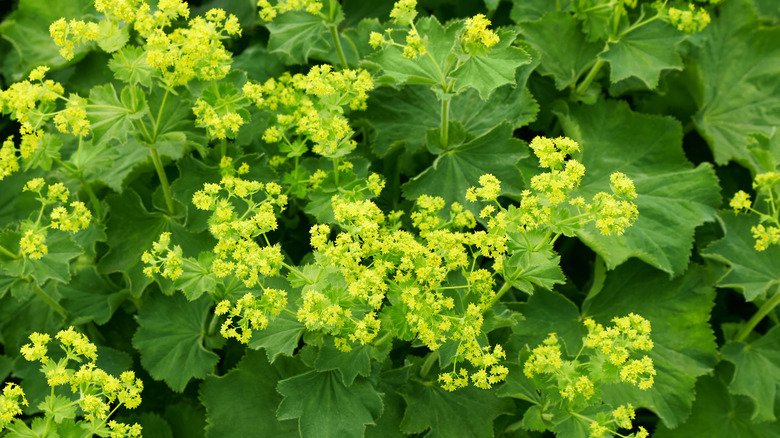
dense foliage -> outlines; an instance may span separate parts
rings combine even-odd
[[[259,0],[72,0],[17,0],[2,18],[0,212],[0,436],[7,437],[541,437],[780,437],[780,319],[780,133],[780,8],[774,0]]]

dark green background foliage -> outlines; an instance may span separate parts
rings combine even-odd
[[[449,144],[440,144],[441,98],[430,86],[436,78],[367,45],[368,35],[388,21],[393,1],[343,0],[338,28],[349,68],[367,67],[378,85],[369,95],[366,110],[348,113],[359,145],[350,155],[358,179],[376,171],[388,184],[375,202],[383,211],[410,210],[415,198],[426,193],[466,204],[464,192],[488,172],[502,180],[502,205],[516,204],[539,167],[527,145],[536,135],[574,138],[582,149],[574,157],[587,168],[578,193],[587,199],[609,188],[610,173],[621,170],[636,183],[638,219],[622,236],[604,236],[590,225],[555,241],[563,277],[557,268],[519,282],[486,315],[487,337],[507,350],[508,380],[488,390],[469,387],[448,393],[436,384],[439,354],[400,336],[384,344],[337,352],[330,338],[306,332],[293,315],[283,313],[246,345],[221,339],[209,294],[217,283],[207,273],[194,271],[175,284],[143,276],[140,256],[167,230],[189,256],[210,250],[214,242],[206,230],[206,215],[192,207],[192,194],[206,182],[218,182],[219,142],[210,142],[190,111],[198,85],[170,98],[171,113],[157,145],[176,205],[167,208],[149,152],[130,132],[134,118],[122,81],[145,82],[144,72],[116,73],[106,68],[111,56],[90,46],[80,46],[73,61],[63,59],[48,34],[48,24],[58,19],[96,16],[90,1],[19,0],[1,5],[0,78],[4,90],[42,63],[53,68],[47,75],[92,101],[125,109],[90,114],[94,134],[85,158],[68,159],[82,171],[80,181],[50,163],[0,180],[0,245],[16,252],[20,235],[18,225],[35,203],[20,189],[30,177],[61,178],[82,201],[88,198],[78,184],[89,184],[102,210],[91,227],[72,238],[62,233],[48,241],[49,253],[40,264],[0,255],[0,380],[20,382],[31,402],[25,414],[34,416],[47,388],[18,351],[32,331],[52,333],[73,325],[92,339],[117,369],[132,368],[145,382],[142,405],[134,411],[119,410],[118,419],[142,423],[145,437],[546,437],[526,415],[537,394],[523,373],[521,357],[555,331],[571,356],[580,350],[585,316],[602,323],[634,311],[652,322],[655,346],[651,355],[658,373],[654,388],[644,391],[625,385],[607,385],[600,396],[607,403],[631,402],[638,410],[636,422],[658,437],[779,437],[780,315],[775,308],[746,336],[737,335],[757,309],[780,293],[780,248],[757,252],[750,231],[757,217],[728,212],[728,201],[737,190],[751,191],[752,176],[776,169],[780,157],[780,7],[775,0],[725,0],[709,9],[713,20],[702,32],[686,34],[660,19],[631,32],[603,35],[602,16],[581,5],[609,3],[598,0],[421,0],[419,28],[431,32],[431,51],[445,50],[449,21],[484,13],[509,36],[496,51],[453,74],[459,87],[451,91]],[[265,25],[251,0],[191,1],[192,17],[218,6],[240,18],[242,37],[223,41],[234,56],[232,79],[263,81],[287,71],[306,73],[313,64],[340,64],[326,22],[296,11]],[[272,236],[293,265],[311,262],[308,232],[312,224],[332,219],[328,194],[292,201]],[[278,150],[259,140],[268,122],[255,112],[226,150],[253,164],[252,179],[282,181],[266,163]],[[546,427],[561,437],[584,437],[573,418]],[[650,1],[639,0],[620,29],[652,12]],[[287,287],[291,310],[301,287],[278,277],[272,287]],[[3,139],[17,133],[18,124],[5,116],[0,122]],[[404,315],[387,313],[381,320],[400,332]],[[57,160],[74,150],[73,138],[65,136]],[[234,287],[223,294],[237,298],[247,291]],[[323,166],[312,158],[303,164],[312,170]],[[58,304],[54,307],[42,300],[38,288]],[[154,108],[162,97],[152,94],[145,97]]]

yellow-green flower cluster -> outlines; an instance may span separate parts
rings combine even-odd
[[[277,275],[283,261],[280,245],[269,245],[265,234],[277,228],[276,209],[283,210],[287,203],[287,195],[281,193],[281,186],[273,182],[264,184],[257,181],[243,179],[233,174],[229,169],[219,184],[209,183],[204,184],[204,188],[193,195],[193,204],[199,209],[213,212],[209,220],[209,230],[218,241],[213,250],[217,256],[212,265],[212,269],[216,276],[222,278],[232,274],[244,282],[247,287],[251,287],[259,283],[262,276],[270,276]],[[254,238],[262,235],[267,245],[261,247]],[[240,166],[239,173],[248,172],[248,166]],[[231,166],[228,158],[223,160],[224,168]],[[255,200],[256,196],[261,196],[261,200]],[[240,202],[241,206],[237,206],[234,201]]]
[[[151,251],[145,251],[142,255],[141,260],[146,265],[143,270],[144,274],[148,277],[153,278],[155,274],[159,274],[163,277],[168,279],[175,280],[183,274],[183,266],[182,251],[179,245],[175,245],[172,249],[170,248],[171,240],[171,232],[163,232],[160,236],[157,242],[153,242]]]
[[[679,30],[691,34],[701,31],[710,23],[711,19],[707,11],[701,7],[696,7],[693,3],[689,3],[688,9],[679,9],[674,7],[670,7],[667,12],[670,23],[675,26]]]
[[[263,288],[263,294],[260,299],[255,295],[251,293],[246,294],[232,305],[229,300],[224,300],[218,304],[215,310],[216,315],[228,315],[221,327],[221,335],[227,339],[233,338],[243,343],[248,343],[254,330],[261,330],[267,327],[268,323],[284,309],[287,303],[286,292],[271,288]]]
[[[304,11],[314,15],[319,14],[323,6],[322,2],[319,0],[279,0],[274,6],[267,0],[260,0],[256,3],[259,8],[259,14],[261,19],[267,22],[271,22],[277,15],[293,11]]]
[[[480,43],[486,47],[491,47],[498,43],[500,40],[499,36],[493,31],[487,28],[491,23],[484,14],[478,14],[473,17],[466,19],[465,24],[465,31],[462,37],[464,42]]]
[[[65,99],[63,95],[64,90],[61,84],[49,79],[43,80],[49,67],[41,66],[34,69],[30,74],[27,79],[13,84],[6,90],[0,91],[0,112],[8,114],[21,124],[20,132],[24,144],[26,135],[41,135],[36,131],[55,114],[55,101],[59,98]],[[89,125],[85,118],[78,118],[72,109],[68,114],[65,124],[71,123],[74,131],[80,131],[86,123],[87,129]]]
[[[244,86],[243,91],[246,97],[261,109],[267,109],[276,113],[276,125],[269,126],[262,138],[268,142],[289,141],[288,133],[306,138],[313,143],[313,152],[331,158],[342,156],[352,151],[357,144],[352,139],[354,133],[343,113],[347,107],[353,110],[365,109],[368,92],[374,88],[373,80],[366,70],[348,70],[334,71],[330,65],[313,66],[307,75],[300,74],[292,75],[286,73],[277,79],[270,79],[261,85],[249,82]]]
[[[297,318],[308,327],[334,335],[339,349],[347,350],[352,342],[368,343],[380,331],[380,324],[375,315],[387,301],[388,294],[393,294],[396,306],[401,306],[408,328],[429,349],[436,350],[445,342],[452,339],[458,343],[456,354],[460,362],[466,361],[476,370],[472,372],[456,367],[438,378],[444,389],[453,390],[471,383],[480,388],[487,388],[504,379],[508,370],[498,363],[505,357],[500,346],[490,347],[479,344],[483,322],[482,313],[493,303],[495,282],[490,271],[475,267],[473,258],[487,252],[478,246],[486,241],[484,232],[462,232],[456,230],[475,227],[475,217],[459,204],[451,206],[449,219],[439,215],[446,205],[442,198],[423,195],[417,201],[411,222],[419,229],[419,236],[397,228],[397,219],[389,220],[373,202],[364,200],[350,201],[335,197],[332,202],[336,222],[342,231],[331,238],[332,230],[329,225],[315,225],[311,231],[311,241],[317,262],[321,269],[338,272],[344,280],[345,287],[332,286],[326,290],[311,289],[304,292]],[[453,289],[462,288],[469,300],[462,311],[456,311]],[[454,272],[461,272],[468,283],[454,288],[449,285],[448,276]],[[492,185],[489,176],[482,181],[487,188]],[[487,197],[495,197],[494,190],[486,189]]]
[[[495,201],[498,197],[501,191],[500,182],[496,177],[491,174],[486,174],[479,177],[480,188],[472,187],[467,190],[466,197],[467,200],[474,202],[480,199],[484,201]]]
[[[67,60],[73,60],[75,45],[97,40],[100,34],[100,30],[98,24],[96,23],[73,19],[68,21],[64,18],[60,18],[49,26],[49,32],[56,45],[60,47],[60,55]]]
[[[232,138],[236,137],[241,126],[246,122],[241,115],[235,112],[212,106],[208,102],[203,99],[197,99],[193,111],[196,117],[197,126],[206,128],[208,135],[219,139]]]
[[[621,172],[615,172],[610,177],[610,185],[612,193],[598,192],[589,204],[581,197],[572,196],[572,192],[578,188],[586,170],[582,164],[567,156],[579,150],[579,144],[571,139],[563,137],[553,139],[542,137],[535,137],[530,144],[542,167],[551,169],[550,171],[534,176],[531,180],[531,190],[523,190],[518,215],[520,225],[526,229],[533,229],[547,226],[580,225],[593,221],[602,234],[613,234],[620,235],[637,219],[638,211],[633,201],[637,196],[633,181]],[[566,201],[577,210],[576,214],[562,216],[558,212]]]
[[[1,431],[14,420],[14,417],[23,413],[21,406],[27,406],[28,404],[23,391],[17,384],[8,382],[4,387],[2,393],[0,396],[0,431]]]
[[[22,190],[37,193],[37,199],[41,204],[41,209],[37,217],[36,222],[26,221],[22,224],[22,236],[20,240],[20,250],[22,255],[31,259],[39,259],[49,252],[45,243],[47,232],[49,228],[75,233],[89,226],[91,219],[91,213],[81,201],[74,201],[69,204],[70,209],[60,205],[54,207],[48,216],[49,222],[46,226],[42,222],[47,206],[65,203],[70,196],[69,190],[61,183],[47,184],[43,178],[35,178],[28,181]],[[44,186],[47,190],[45,195],[43,194]]]
[[[147,63],[160,70],[163,80],[171,86],[184,85],[193,79],[208,80],[216,80],[224,78],[230,70],[232,56],[224,47],[221,41],[229,36],[239,35],[241,31],[237,18],[233,15],[227,16],[223,9],[210,9],[204,17],[199,16],[190,20],[187,27],[178,28],[169,33],[165,32],[162,26],[151,31],[146,40]]]
[[[586,319],[584,323],[589,332],[584,341],[584,347],[595,350],[595,354],[603,358],[618,370],[620,380],[637,385],[641,389],[647,389],[653,386],[655,372],[652,359],[645,355],[638,359],[633,358],[634,353],[651,350],[654,344],[650,338],[651,325],[649,321],[638,315],[632,313],[627,316],[613,318],[613,326],[606,328],[590,319]]]
[[[764,199],[768,205],[768,211],[772,214],[767,214],[760,211],[753,207],[749,194],[741,190],[734,195],[730,202],[730,206],[736,213],[747,212],[753,212],[760,216],[760,224],[751,227],[751,232],[755,241],[755,249],[759,251],[765,251],[770,245],[780,243],[780,214],[776,206],[776,201],[778,194],[775,189],[780,182],[780,173],[772,171],[756,175],[752,186],[757,192],[760,199]],[[770,225],[765,226],[763,222],[770,222]]]
[[[572,360],[563,359],[560,342],[555,333],[551,333],[540,346],[533,349],[524,364],[524,374],[535,382],[542,390],[557,394],[562,402],[581,408],[597,402],[593,397],[601,384],[621,381],[636,385],[641,389],[647,389],[652,386],[656,372],[651,359],[645,355],[639,357],[638,353],[651,350],[654,344],[650,339],[650,322],[640,316],[632,313],[624,317],[613,318],[613,326],[606,328],[588,318],[583,322],[589,333],[583,340],[583,349],[589,349],[594,351],[584,363],[579,354]],[[607,425],[614,423],[620,428],[630,429],[634,413],[630,404],[613,410],[613,419],[606,423],[594,422],[593,430],[601,434],[595,436],[609,436]]]
[[[371,32],[369,38],[369,44],[375,49],[381,46],[391,45],[403,48],[403,57],[406,59],[416,59],[427,51],[427,38],[421,37],[413,21],[417,15],[416,7],[417,5],[417,0],[400,0],[395,3],[390,15],[394,23],[409,28],[406,34],[405,39],[406,45],[398,43],[392,38],[392,32],[398,29],[386,29],[387,39],[383,33]]]
[[[23,391],[17,384],[8,382],[5,386],[0,397],[0,431],[1,431],[14,420],[14,417],[23,413],[21,406],[27,406],[28,404]]]
[[[47,334],[33,333],[29,336],[30,342],[21,348],[21,353],[27,361],[39,361],[43,364],[41,370],[47,378],[47,384],[53,388],[69,384],[72,393],[78,396],[74,401],[80,408],[84,416],[84,421],[95,423],[104,423],[112,411],[121,405],[134,410],[141,402],[142,381],[131,371],[124,372],[118,378],[110,375],[95,365],[97,358],[97,347],[84,335],[70,327],[57,333],[55,339],[59,341],[60,348],[64,353],[64,357],[56,361],[48,357],[48,344],[53,339]],[[115,426],[111,428],[118,434],[113,436],[140,436],[141,427],[137,425],[129,426],[114,422]],[[72,361],[80,365],[78,369],[73,366]]]

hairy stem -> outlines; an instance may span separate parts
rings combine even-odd
[[[441,111],[441,116],[440,139],[441,145],[445,150],[448,149],[449,134],[448,130],[449,126],[449,118],[450,98],[446,98],[442,100]]]
[[[348,68],[348,64],[344,53],[338,32],[337,27],[334,25],[329,26],[330,33],[340,61],[342,68],[344,69]]]
[[[0,254],[2,254],[8,256],[8,257],[14,259],[18,259],[22,257],[18,254],[15,254],[10,251],[6,248],[1,245],[0,246]]]
[[[575,96],[578,96],[585,92],[596,76],[599,72],[604,63],[603,59],[598,59],[591,68],[584,80],[580,84],[575,91]]]
[[[37,295],[65,319],[68,319],[68,312],[38,285],[33,282],[33,288],[36,294]]]
[[[776,291],[774,296],[763,304],[759,309],[750,319],[746,324],[738,333],[734,339],[737,343],[743,341],[751,332],[760,321],[780,303],[780,291]]]
[[[159,155],[155,147],[151,147],[150,149],[153,162],[162,186],[168,214],[172,216],[175,210],[170,186]]]

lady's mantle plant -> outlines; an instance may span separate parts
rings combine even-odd
[[[257,4],[142,0],[21,1],[0,24],[2,64],[0,180],[0,435],[9,437],[264,436],[556,436],[561,437],[770,436],[776,429],[777,277],[778,118],[779,10],[763,0],[377,1],[260,0]],[[722,211],[721,191],[731,199],[732,212]]]

